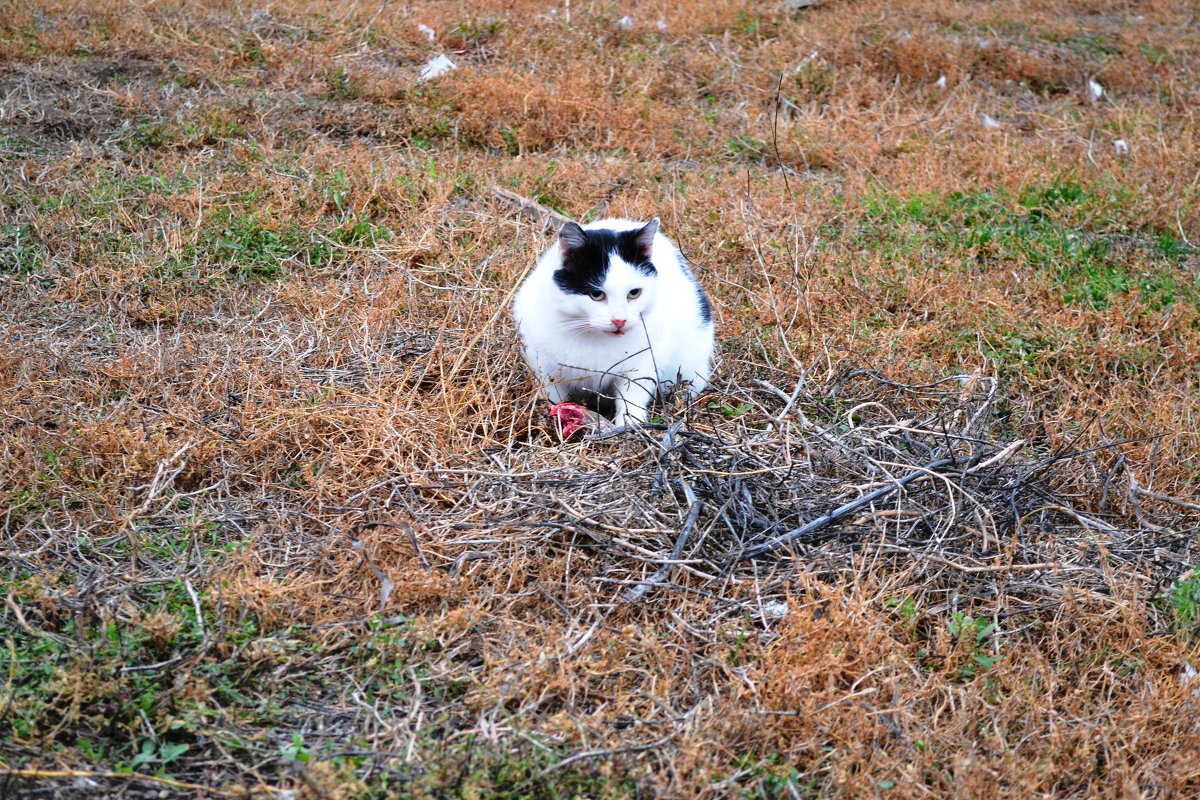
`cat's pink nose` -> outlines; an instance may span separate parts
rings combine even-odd
[[[628,320],[622,319],[613,318],[611,321],[614,327],[619,330],[619,329],[623,328],[627,321]]]

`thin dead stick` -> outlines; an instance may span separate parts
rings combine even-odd
[[[975,474],[1006,460],[1026,444],[1025,439],[1018,439],[1006,447],[998,453],[982,463],[965,471],[965,474]]]
[[[493,314],[463,349],[449,372],[443,379],[443,385],[448,385],[456,376],[467,356],[472,353],[479,341],[508,307],[510,302],[532,268],[535,265],[531,262],[517,279]]]
[[[463,564],[475,561],[496,558],[499,554],[493,550],[468,550],[459,555],[455,560],[450,570],[450,574],[454,576],[458,575]]]
[[[569,647],[567,651],[561,658],[565,659],[573,656],[588,643],[604,621],[608,618],[609,614],[605,614],[603,617],[597,618],[587,630]]]
[[[71,640],[61,635],[36,629],[28,623],[19,605],[14,602],[13,594],[10,591],[5,600],[5,605],[8,610],[12,612],[21,628],[34,637],[43,637],[55,642],[62,646],[70,646]]]
[[[674,439],[675,435],[684,424],[684,420],[679,420],[671,425],[662,437],[658,459],[660,464],[650,491],[652,496],[662,487],[664,475],[666,467],[665,458],[674,445]]]
[[[1130,472],[1130,485],[1133,492],[1139,495],[1147,497],[1167,503],[1194,510],[1200,511],[1200,504],[1194,503],[1150,490],[1142,486]]]
[[[966,565],[930,552],[920,552],[918,557],[923,560],[929,560],[943,565],[965,574],[983,574],[1011,572],[1015,573],[1043,571],[1061,572],[1080,571],[1086,568],[1077,566],[1065,566],[1058,562],[1022,563],[991,565]],[[914,553],[911,549],[888,544],[869,545],[872,549],[897,553]]]
[[[1046,570],[1053,571],[1082,571],[1084,567],[1064,567],[1056,562],[1049,562],[1030,564],[989,565],[968,566],[936,556],[931,556],[931,560],[941,563],[958,571],[967,574],[978,574],[1011,572],[1015,573]]]
[[[365,545],[359,537],[355,536],[355,532],[366,526],[360,523],[347,534],[354,549],[359,551],[363,561],[374,575],[380,582],[380,613],[384,611],[394,587],[393,583],[390,579],[374,562],[366,550]]]
[[[688,511],[679,536],[673,548],[669,557],[670,562],[676,562],[680,555],[699,516],[700,504],[690,486],[680,478],[678,482],[682,489],[689,504]],[[645,595],[652,586],[662,582],[667,578],[676,563],[666,563],[648,579],[636,585],[624,594],[621,599],[623,603],[631,603],[635,602]]]
[[[757,384],[777,394],[779,398],[785,401],[784,406],[771,420],[765,428],[763,433],[770,433],[774,428],[776,424],[782,425],[784,420],[795,404],[804,386],[806,378],[806,371],[801,368],[793,393],[789,396],[783,394],[781,390],[764,380],[755,380]],[[803,419],[801,423],[808,427],[807,419]]]
[[[360,42],[366,40],[370,33],[370,30],[379,17],[391,2],[391,0],[384,0],[374,14],[367,23],[361,30],[359,34]]]
[[[655,741],[645,744],[620,748],[583,751],[570,756],[543,770],[540,776],[544,776],[553,771],[567,766],[578,761],[593,758],[607,758],[617,755],[643,752],[660,747],[669,742],[669,737],[663,737]]]
[[[1086,516],[1071,508],[1060,504],[1049,503],[1027,512],[1018,520],[1018,532],[1022,529],[1026,521],[1031,517],[1045,511],[1056,511],[1068,515],[1085,527],[1110,533],[1116,533],[1118,529],[1102,521]]]
[[[173,788],[193,791],[226,797],[244,797],[247,791],[240,789],[231,791],[142,773],[127,773],[107,771],[97,772],[78,770],[59,770],[15,769],[8,766],[4,761],[0,760],[0,777],[33,780],[62,779],[114,779],[129,782],[146,782],[169,786]],[[275,793],[282,793],[279,789],[263,784],[255,788]]]
[[[746,560],[781,548],[804,536],[816,531],[845,517],[864,506],[888,496],[903,488],[916,479],[930,474],[943,467],[953,463],[953,459],[941,459],[916,470],[899,479],[894,483],[871,492],[855,500],[846,503],[836,509],[793,530],[743,552],[736,560]]]
[[[774,100],[774,114],[772,124],[772,143],[776,159],[778,163],[784,181],[785,189],[789,198],[792,198],[792,192],[788,181],[787,168],[782,159],[780,153],[778,146],[778,124],[779,112],[781,104],[781,90],[785,74],[781,71],[778,82]]]
[[[568,217],[533,200],[497,186],[493,186],[492,191],[494,195],[506,201],[517,205],[523,214],[538,221],[546,222],[557,231],[566,223],[572,221]]]
[[[206,641],[206,636],[200,600],[189,578],[185,582],[185,588],[193,603],[193,607],[196,615],[196,623],[201,639]]]

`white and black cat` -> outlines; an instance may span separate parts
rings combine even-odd
[[[619,425],[646,422],[648,406],[662,385],[687,380],[692,391],[701,391],[708,384],[714,348],[714,328],[709,301],[676,246],[660,232],[658,218],[645,223],[609,218],[582,227],[571,221],[562,226],[557,243],[544,252],[514,299],[513,310],[523,341],[526,358],[551,402],[560,403],[594,394],[615,399],[614,421]]]

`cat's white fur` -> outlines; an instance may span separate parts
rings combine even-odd
[[[515,297],[512,309],[524,343],[524,353],[547,398],[554,403],[564,402],[581,388],[616,398],[615,421],[619,424],[646,422],[648,406],[661,384],[685,379],[696,393],[708,384],[714,349],[714,326],[711,319],[704,321],[699,289],[679,250],[667,237],[656,231],[649,257],[657,273],[649,277],[613,253],[603,282],[604,300],[563,291],[554,281],[554,273],[563,267],[562,239],[545,251]],[[584,230],[631,231],[648,224],[624,219],[605,219],[583,226]],[[627,320],[619,335],[612,322],[622,319]],[[638,288],[640,295],[630,300],[628,294]]]

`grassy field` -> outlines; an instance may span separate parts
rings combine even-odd
[[[981,797],[1179,797],[1200,788],[1200,487],[1200,18],[1193,4],[1166,2],[826,2],[797,12],[778,3],[442,2],[111,3],[38,0],[0,7],[0,795],[36,797]],[[507,309],[513,289],[553,235],[546,210],[578,219],[659,216],[713,298],[720,361],[712,389],[689,406],[668,403],[645,432],[562,445],[549,433]],[[882,498],[761,555],[754,548],[873,490]],[[446,53],[457,68],[421,82],[422,64]]]

